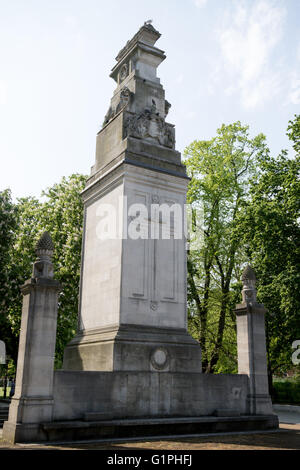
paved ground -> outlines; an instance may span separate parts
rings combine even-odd
[[[137,440],[113,442],[93,442],[52,445],[24,444],[8,445],[0,440],[0,450],[49,450],[53,449],[58,450],[167,450],[165,451],[174,450],[300,450],[300,412],[284,411],[277,411],[280,421],[280,429],[274,432],[233,434],[229,434],[179,438],[167,438],[152,440]]]

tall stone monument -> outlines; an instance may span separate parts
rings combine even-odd
[[[174,434],[271,429],[278,427],[278,419],[272,412],[270,397],[267,392],[267,377],[263,307],[256,302],[255,275],[249,266],[243,274],[243,303],[236,307],[239,374],[201,374],[201,346],[187,333],[186,264],[186,246],[184,209],[188,179],[180,155],[175,149],[175,127],[165,121],[170,107],[155,71],[166,55],[154,45],[161,35],[147,22],[118,54],[111,76],[116,81],[116,88],[96,142],[96,160],[83,194],[84,208],[84,231],[82,253],[78,332],[66,348],[62,370],[53,370],[54,361],[58,284],[53,278],[51,259],[53,248],[49,235],[44,234],[37,247],[38,259],[34,265],[33,277],[22,287],[24,297],[15,395],[10,406],[9,419],[4,425],[3,438],[12,442],[73,440],[106,437],[151,436]]]
[[[201,368],[200,346],[187,332],[186,289],[186,241],[184,235],[184,208],[188,179],[179,153],[175,149],[175,135],[174,126],[165,121],[171,104],[165,99],[165,93],[156,72],[158,66],[166,57],[163,51],[154,46],[161,34],[150,24],[146,22],[135,35],[118,54],[111,76],[116,81],[116,88],[96,142],[96,160],[83,194],[84,208],[84,230],[79,315],[79,332],[65,350],[64,369],[101,371],[134,370],[146,371],[151,370],[200,372]],[[161,234],[167,223],[160,211],[162,207],[170,216],[168,237]],[[180,229],[174,228],[174,219]]]

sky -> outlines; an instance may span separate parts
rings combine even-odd
[[[100,129],[116,84],[109,76],[118,52],[148,19],[153,19],[153,26],[163,34],[155,45],[166,52],[167,58],[158,68],[158,75],[165,90],[167,99],[172,105],[167,121],[176,125],[176,147],[180,152],[195,139],[204,140],[212,138],[221,125],[239,121],[250,126],[250,136],[265,133],[272,155],[276,156],[284,148],[293,152],[285,131],[289,122],[300,109],[300,0],[125,0],[0,0],[0,191],[10,187],[13,198],[32,196],[40,197],[42,191],[60,181],[62,177],[77,173],[89,174],[95,159],[96,134]]]

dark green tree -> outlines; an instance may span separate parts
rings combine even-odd
[[[250,201],[245,210],[241,225],[241,229],[248,256],[256,272],[258,280],[258,299],[265,304],[268,311],[266,317],[268,356],[269,376],[275,373],[286,371],[294,366],[291,361],[293,341],[300,339],[300,210],[300,116],[296,116],[294,121],[289,122],[288,135],[293,143],[295,155],[289,157],[285,150],[276,158],[259,159],[261,175],[258,181],[252,181],[250,193]]]
[[[19,199],[16,205],[17,217],[17,223],[14,236],[14,243],[10,245],[7,255],[7,270],[9,274],[10,293],[6,308],[6,314],[13,334],[17,341],[19,335],[22,304],[22,296],[20,292],[20,287],[26,279],[30,278],[32,271],[32,264],[36,258],[35,245],[40,235],[46,230],[50,233],[55,247],[53,259],[55,276],[62,284],[62,291],[59,300],[56,353],[56,367],[61,366],[64,347],[74,334],[77,326],[79,280],[80,274],[81,245],[83,217],[83,207],[80,194],[85,185],[86,176],[75,174],[67,178],[62,178],[61,182],[42,193],[43,202],[31,197]],[[16,360],[17,350],[16,347],[13,356]]]
[[[17,340],[12,331],[9,319],[7,314],[8,308],[16,282],[12,277],[9,269],[10,261],[10,252],[15,240],[15,236],[17,228],[17,212],[15,204],[12,201],[10,189],[5,190],[0,192],[0,339],[4,341],[6,345],[6,351],[8,356],[13,356],[17,346]]]
[[[199,341],[202,349],[203,372],[228,372],[234,370],[236,341],[235,334],[235,318],[233,314],[233,307],[237,300],[238,288],[233,288],[239,279],[241,264],[246,261],[239,233],[239,215],[247,200],[249,189],[249,178],[257,176],[257,158],[265,159],[268,154],[265,137],[261,134],[253,138],[249,137],[249,128],[238,122],[228,125],[222,125],[214,138],[209,141],[194,141],[184,152],[188,174],[191,178],[187,200],[196,209],[201,205],[203,212],[203,238],[199,249],[191,251],[188,257],[188,294],[191,331]]]

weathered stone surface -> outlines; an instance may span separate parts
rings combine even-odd
[[[88,186],[83,195],[85,206],[85,221],[82,265],[79,332],[66,349],[63,368],[74,370],[149,370],[152,366],[149,357],[156,348],[163,347],[165,341],[170,357],[169,366],[174,371],[201,371],[201,353],[199,345],[187,332],[186,289],[186,240],[182,230],[181,238],[176,239],[174,234],[170,234],[170,239],[151,239],[151,208],[153,204],[177,205],[181,210],[181,226],[183,230],[184,223],[184,209],[187,179],[151,170],[133,165],[123,164],[106,176]],[[128,235],[131,219],[128,210],[133,204],[141,204],[149,210],[144,223],[149,235],[148,239],[132,239]],[[105,221],[117,230],[117,237],[102,237],[103,224],[101,217],[102,211],[110,203],[110,208]],[[152,328],[151,333],[144,328]],[[183,355],[183,347],[187,349]]]
[[[237,338],[238,360],[238,370],[239,374],[246,374],[249,378],[249,391],[248,395],[249,411],[253,415],[266,414],[272,414],[272,403],[269,395],[266,352],[265,329],[265,310],[264,306],[256,302],[256,290],[255,286],[256,280],[255,273],[251,267],[247,266],[242,275],[243,288],[242,291],[243,302],[237,305],[235,311],[237,318]]]
[[[51,236],[50,236],[49,232],[45,231],[41,236],[38,241],[36,245],[36,250],[38,255],[41,252],[47,251],[50,255],[53,253],[54,247]]]
[[[263,431],[278,428],[278,418],[274,415],[267,416],[241,416],[219,417],[184,417],[153,419],[128,419],[92,422],[76,421],[45,423],[41,425],[41,432],[47,435],[47,441],[53,441],[65,440],[72,441],[85,439],[114,438],[123,438],[183,435],[232,432],[245,432],[261,430]]]
[[[117,87],[115,91],[108,110],[105,116],[103,126],[97,135],[96,150],[96,162],[92,169],[92,174],[104,169],[113,162],[117,160],[124,151],[128,150],[128,137],[151,143],[158,147],[175,149],[175,135],[174,126],[164,121],[171,105],[165,98],[165,94],[162,86],[156,75],[156,70],[158,66],[165,58],[164,52],[154,46],[160,35],[153,32],[151,25],[144,25],[119,54],[116,59],[117,63],[112,71],[111,76],[117,83]]]
[[[60,283],[53,279],[53,268],[50,258],[53,252],[53,247],[49,234],[44,234],[38,242],[37,251],[39,258],[34,264],[33,272],[35,276],[27,281],[21,288],[23,295],[23,304],[16,379],[15,393],[11,401],[8,421],[4,423],[3,438],[13,442],[23,439],[24,435],[36,440],[39,436],[38,425],[41,421],[52,419],[53,401],[53,377],[57,316],[57,300],[60,289]]]
[[[64,364],[64,369],[73,370],[93,370],[112,371],[116,370],[131,371],[148,371],[152,370],[185,372],[183,371],[198,372],[201,361],[201,352],[198,344],[183,330],[164,328],[153,328],[131,325],[111,327],[111,328],[90,330],[77,335],[71,342],[65,351]],[[166,360],[161,364],[155,360],[157,351],[165,351]]]
[[[45,233],[37,244],[38,259],[34,264],[32,278],[21,287],[24,298],[17,375],[16,392],[10,407],[9,420],[5,423],[3,437],[12,442],[23,442],[64,439],[80,439],[103,436],[143,435],[246,430],[277,428],[279,419],[273,414],[267,386],[264,316],[264,307],[256,302],[255,275],[251,267],[247,267],[243,275],[242,303],[236,307],[237,322],[239,375],[201,374],[201,347],[187,332],[186,240],[184,230],[184,209],[188,180],[180,154],[176,151],[174,126],[165,121],[170,105],[165,99],[165,93],[156,74],[157,67],[165,58],[164,52],[154,46],[160,35],[150,24],[145,24],[120,52],[111,74],[117,85],[96,144],[96,160],[86,187],[82,194],[84,205],[84,230],[80,288],[78,333],[65,350],[63,370],[53,372],[56,325],[58,282],[54,280],[51,259],[53,247],[49,234]],[[161,216],[162,205],[174,214],[168,222]],[[133,228],[148,235],[140,237],[131,236]]]
[[[187,373],[183,372],[179,373],[152,371],[145,372],[127,371],[103,372],[79,371],[56,371],[54,377],[54,404],[53,419],[62,421],[68,419],[83,419],[86,413],[104,413],[108,411],[113,413],[113,419],[129,418],[187,416],[192,417],[213,415],[217,409],[227,408],[243,415],[247,415],[247,395],[248,377],[244,375],[235,375]]]
[[[165,57],[164,53],[153,46],[160,35],[151,25],[145,24],[117,56],[117,63],[111,74],[117,84],[102,130],[97,134],[96,161],[84,192],[85,216],[80,299],[79,333],[65,350],[64,368],[84,370],[148,370],[154,365],[148,360],[154,349],[163,346],[153,332],[137,344],[136,337],[142,335],[132,330],[131,326],[165,328],[185,330],[187,350],[185,365],[190,370],[201,369],[200,347],[187,335],[186,304],[185,240],[129,240],[125,233],[131,220],[126,220],[128,205],[141,202],[150,207],[154,196],[162,203],[174,202],[184,207],[187,182],[186,171],[179,152],[175,151],[175,139],[174,126],[165,122],[165,118],[171,105],[165,98],[164,91],[156,74],[157,67]],[[118,235],[103,239],[101,231],[101,209],[106,205],[110,205],[110,214],[106,222],[114,227],[112,219],[116,213]],[[181,346],[174,341],[169,347],[170,365],[182,371]],[[107,329],[118,332],[107,337]],[[125,340],[123,326],[128,332]]]

